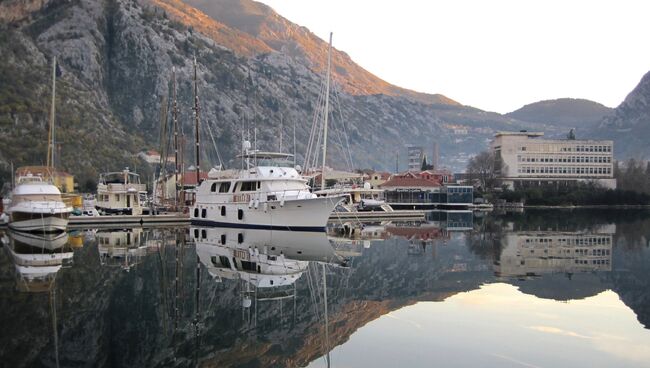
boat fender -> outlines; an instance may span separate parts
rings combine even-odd
[[[253,207],[254,203],[254,199],[251,199],[248,206],[249,208],[249,209]]]
[[[285,199],[284,195],[283,195],[280,201],[280,207],[283,207],[285,203]]]
[[[268,211],[268,203],[264,203],[263,205],[263,209],[265,213]]]
[[[255,200],[254,207],[256,209],[258,209],[259,204],[259,200]]]

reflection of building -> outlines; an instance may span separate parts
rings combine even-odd
[[[513,276],[517,277],[534,276],[549,273],[574,273],[596,271],[611,271],[612,249],[613,232],[593,233],[561,232],[514,232],[505,234],[502,239],[502,249],[499,259],[495,263],[495,273],[499,276]]]
[[[385,200],[395,209],[413,209],[417,208],[426,209],[431,209],[439,207],[466,207],[473,203],[473,186],[445,185],[444,180],[448,180],[453,177],[451,173],[423,171],[418,173],[408,172],[403,174],[395,175],[388,181],[379,186],[385,190]]]
[[[116,266],[128,271],[132,267],[137,264],[150,252],[158,249],[157,243],[151,242],[144,242],[142,237],[143,229],[139,228],[120,230],[98,231],[94,236],[97,241],[100,258],[100,264],[108,266]]]
[[[548,184],[566,184],[579,182],[594,181],[607,188],[616,188],[616,181],[613,177],[613,140],[577,140],[573,139],[559,140],[541,139],[544,133],[521,132],[500,132],[495,135],[490,148],[499,162],[496,172],[502,183],[509,187]]]

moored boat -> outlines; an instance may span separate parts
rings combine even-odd
[[[9,227],[15,230],[31,232],[37,231],[42,232],[58,232],[65,231],[72,208],[68,206],[62,201],[61,193],[57,187],[52,184],[45,181],[40,177],[28,174],[18,178],[17,183],[11,194],[11,203],[7,210],[9,217]]]
[[[311,192],[306,180],[301,176],[295,168],[284,165],[280,162],[293,156],[289,154],[267,152],[249,151],[250,144],[245,142],[245,153],[241,156],[246,162],[247,170],[211,171],[209,178],[201,183],[197,189],[195,205],[191,209],[191,224],[201,226],[219,226],[273,230],[306,231],[324,231],[329,217],[336,205],[341,201],[342,197],[318,197]]]
[[[94,205],[100,214],[142,215],[143,207],[141,200],[141,196],[146,196],[146,184],[141,184],[139,175],[127,169],[119,172],[111,172],[100,174],[99,182],[97,188],[96,204]]]

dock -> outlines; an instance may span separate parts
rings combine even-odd
[[[329,222],[349,221],[368,222],[399,220],[403,221],[425,220],[425,211],[413,210],[398,210],[396,211],[389,211],[385,212],[383,211],[339,212],[334,212],[330,215]]]
[[[68,228],[74,229],[85,228],[114,228],[121,225],[138,226],[143,226],[180,225],[189,225],[190,221],[189,216],[185,214],[175,213],[167,213],[169,214],[149,215],[115,215],[93,216],[70,216],[68,226]]]

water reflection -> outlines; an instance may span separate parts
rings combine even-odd
[[[379,336],[410,342],[421,351],[431,351],[467,366],[493,361],[478,353],[485,350],[506,356],[497,341],[517,349],[515,358],[536,365],[561,365],[570,358],[559,347],[535,334],[570,330],[593,341],[607,331],[642,344],[650,339],[650,247],[650,217],[646,211],[609,212],[605,211],[533,211],[475,216],[469,211],[430,213],[424,222],[382,223],[361,226],[350,223],[331,228],[329,234],[193,227],[153,229],[84,230],[64,240],[23,239],[8,233],[4,238],[5,251],[0,253],[0,287],[2,292],[0,321],[6,332],[0,335],[1,359],[9,366],[54,366],[59,359],[62,366],[84,365],[125,367],[152,366],[287,367],[328,364],[324,358],[332,350],[331,366],[380,365],[368,356],[388,356],[383,366],[399,361],[410,366],[428,366],[433,357],[412,351],[407,344],[390,344]],[[38,267],[58,267],[55,273],[18,271],[35,266],[27,261],[54,254],[59,264]],[[538,359],[529,341],[543,341],[551,359]],[[596,303],[607,303],[610,323],[592,323],[603,316]],[[625,365],[625,359],[595,354],[611,365]],[[581,344],[574,347],[587,356],[593,346]],[[52,311],[56,312],[58,336],[52,333]],[[72,239],[83,239],[83,246],[72,246]],[[423,334],[413,330],[416,325],[427,327]],[[398,318],[409,321],[397,326]],[[29,348],[19,342],[30,340]],[[54,304],[46,299],[55,294]],[[435,343],[447,346],[437,350]],[[482,343],[473,344],[480,335]]]

